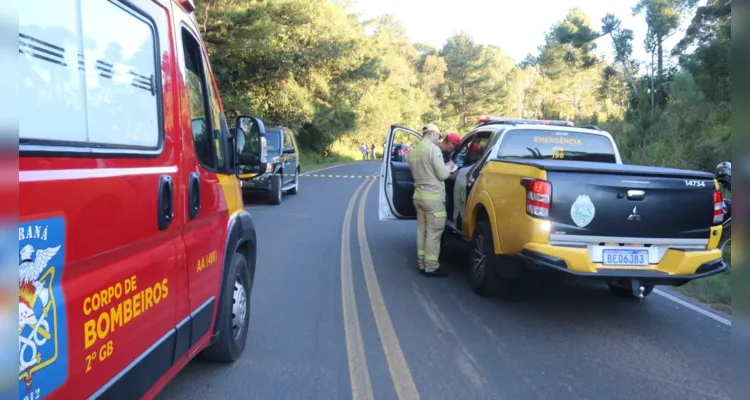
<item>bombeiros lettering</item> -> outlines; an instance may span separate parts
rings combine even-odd
[[[89,349],[99,341],[103,341],[113,332],[122,327],[152,308],[168,297],[168,279],[164,278],[144,288],[139,287],[136,274],[124,280],[92,294],[83,301],[83,313],[90,318],[84,322],[84,348]],[[105,350],[105,354],[111,355],[111,344],[109,350]],[[102,359],[100,355],[95,358]]]

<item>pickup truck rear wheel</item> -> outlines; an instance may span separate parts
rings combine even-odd
[[[250,297],[252,286],[252,278],[247,260],[241,253],[234,253],[229,272],[227,281],[222,294],[222,303],[218,306],[224,308],[224,320],[215,322],[219,325],[219,336],[213,344],[202,352],[203,358],[212,361],[231,362],[240,357],[244,350],[249,328],[250,306]]]
[[[505,295],[509,291],[512,280],[500,276],[498,272],[502,265],[502,258],[497,256],[494,251],[494,242],[492,232],[489,221],[483,220],[478,222],[473,236],[471,249],[469,258],[470,264],[470,272],[469,274],[473,291],[483,297],[497,297]]]

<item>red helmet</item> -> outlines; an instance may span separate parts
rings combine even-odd
[[[461,138],[459,134],[457,133],[449,133],[445,136],[444,140],[453,144],[456,146],[460,145]]]

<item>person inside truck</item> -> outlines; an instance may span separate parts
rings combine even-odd
[[[481,158],[482,154],[482,150],[479,144],[475,141],[470,144],[464,163],[464,167],[467,167],[473,164]]]

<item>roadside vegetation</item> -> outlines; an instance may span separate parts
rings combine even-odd
[[[649,29],[645,43],[633,43],[633,34],[614,14],[593,22],[582,9],[572,9],[550,28],[539,48],[517,63],[499,47],[476,43],[469,33],[458,32],[439,47],[428,43],[411,43],[399,21],[388,15],[365,21],[350,13],[345,2],[322,0],[201,0],[196,15],[209,51],[228,117],[244,113],[285,124],[298,132],[302,155],[303,171],[329,164],[362,159],[358,149],[359,143],[375,143],[378,153],[391,123],[416,128],[427,122],[436,122],[443,131],[466,132],[484,114],[529,118],[566,119],[596,125],[612,133],[626,162],[712,171],[718,162],[730,159],[730,109],[731,0],[633,0],[633,12],[646,20]],[[730,273],[687,284],[680,290],[708,302],[730,305]],[[643,46],[654,60],[646,63],[631,59],[633,46]],[[675,34],[682,38],[674,48],[667,48],[665,40]],[[683,33],[678,28],[686,20],[689,28]],[[599,55],[603,52],[614,55],[609,61]]]
[[[731,314],[731,269],[727,272],[703,279],[695,280],[677,289],[681,292],[697,299],[709,305],[713,308],[726,313]],[[726,262],[731,264],[731,249],[726,249],[724,256]]]
[[[300,154],[300,168],[302,173],[322,168],[354,161],[355,159],[350,156],[341,155],[330,151],[326,157],[322,152],[316,152],[304,149],[301,149]]]

